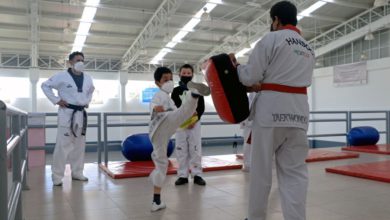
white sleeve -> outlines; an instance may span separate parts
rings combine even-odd
[[[159,93],[156,93],[153,97],[150,103],[150,112],[152,113],[155,107],[158,106],[162,106],[161,101],[162,103],[161,96],[160,98]]]
[[[89,90],[88,92],[87,90],[87,96],[88,104],[92,101],[93,93],[95,89],[95,87],[94,87],[92,78],[90,76],[91,86]]]
[[[248,63],[245,65],[239,65],[237,68],[240,82],[246,86],[251,86],[263,80],[265,71],[267,70],[271,58],[272,48],[274,43],[267,34],[263,39],[258,42],[249,57]]]
[[[42,83],[41,87],[43,92],[54,105],[58,103],[61,99],[61,98],[55,95],[53,91],[53,89],[54,89],[58,90],[61,82],[60,82],[59,78],[60,78],[59,74],[55,74],[55,75],[49,78],[49,79]]]

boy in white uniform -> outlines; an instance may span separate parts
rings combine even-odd
[[[74,52],[68,56],[71,66],[68,70],[60,72],[51,77],[46,81],[42,83],[41,88],[50,101],[54,104],[59,105],[58,114],[58,124],[56,145],[53,153],[52,178],[54,186],[61,186],[67,160],[70,163],[72,172],[72,180],[88,181],[88,177],[83,176],[85,147],[85,138],[87,123],[87,114],[85,110],[91,101],[94,87],[91,77],[84,73],[84,55],[80,52]],[[58,90],[58,97],[54,94],[53,89]]]
[[[267,34],[258,42],[249,58],[247,65],[237,65],[239,79],[245,86],[252,86],[261,82],[261,91],[256,96],[250,113],[253,120],[252,139],[252,148],[249,201],[248,220],[265,220],[268,202],[268,198],[272,183],[272,159],[275,155],[276,168],[283,215],[285,220],[306,220],[306,214],[305,209],[308,180],[307,167],[305,161],[308,150],[307,132],[309,117],[309,108],[306,88],[310,86],[315,62],[314,51],[300,34],[300,31],[296,28],[297,22],[297,9],[293,4],[287,1],[277,2],[271,9],[270,13],[272,20],[271,33]]]
[[[150,104],[151,120],[149,126],[149,134],[153,147],[152,158],[155,165],[155,168],[149,176],[154,186],[154,193],[152,207],[151,211],[156,211],[166,208],[166,206],[161,200],[161,189],[165,180],[169,162],[167,155],[167,146],[170,138],[181,124],[191,117],[196,110],[198,99],[201,96],[209,95],[211,90],[205,85],[200,83],[188,82],[188,89],[192,92],[188,92],[180,108],[176,108],[174,103],[169,94],[174,90],[173,75],[171,70],[165,67],[158,67],[154,74],[155,83],[160,89],[153,97]]]
[[[202,152],[201,129],[201,125],[200,120],[204,112],[205,106],[203,97],[199,97],[197,107],[195,113],[189,120],[195,117],[196,120],[187,127],[178,129],[175,135],[176,145],[175,151],[177,160],[179,165],[177,174],[179,178],[175,181],[175,185],[183,185],[188,183],[189,171],[190,170],[195,184],[203,186],[207,184],[202,177]],[[193,79],[193,66],[186,64],[181,66],[179,75],[180,77],[179,86],[175,87],[171,95],[171,97],[177,107],[179,108],[185,95],[188,91],[187,84]]]

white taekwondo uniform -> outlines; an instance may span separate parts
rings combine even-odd
[[[161,188],[165,180],[168,167],[167,146],[171,137],[176,131],[179,126],[189,118],[190,118],[195,111],[197,106],[198,98],[194,98],[191,96],[191,92],[188,92],[180,108],[176,107],[173,101],[168,93],[160,89],[153,97],[150,104],[151,120],[149,126],[149,136],[153,146],[152,159],[155,165],[155,168],[150,175],[153,185]],[[163,106],[165,112],[156,112],[153,110],[155,106]]]
[[[308,184],[307,167],[305,161],[309,147],[306,133],[309,119],[309,108],[307,95],[290,92],[283,92],[264,90],[256,95],[251,111],[251,117],[253,121],[252,136],[252,152],[251,163],[248,220],[265,220],[269,194],[272,182],[272,162],[275,155],[276,168],[283,213],[285,220],[304,220],[307,188]],[[238,66],[239,79],[247,87],[259,82],[264,84],[269,83],[300,88],[309,87],[311,83],[315,59],[313,50],[301,36],[295,27],[290,26],[290,28],[272,32],[263,37],[256,45],[250,56],[247,64]]]
[[[240,123],[240,128],[243,129],[243,134],[242,132],[243,140],[243,166],[245,169],[249,169],[250,168],[250,164],[251,146],[251,140],[248,139],[251,137],[252,123],[252,121],[247,118],[247,119]],[[249,107],[250,109],[252,104],[256,93],[249,93]]]
[[[85,145],[85,141],[86,117],[84,117],[85,111],[81,110],[91,102],[94,89],[92,78],[83,72],[83,80],[82,91],[78,91],[76,83],[68,71],[71,70],[66,70],[57,73],[51,77],[46,81],[42,83],[41,88],[50,101],[55,104],[61,100],[63,100],[70,104],[80,108],[80,110],[76,110],[64,107],[59,107],[58,112],[58,126],[56,143],[53,155],[52,174],[52,178],[54,183],[62,182],[64,174],[66,163],[69,162],[71,166],[72,176],[78,178],[83,177]],[[54,94],[53,89],[58,90],[58,97]],[[71,120],[73,114],[73,121]]]
[[[198,104],[196,109],[198,120],[191,129],[187,128],[180,128],[176,131],[175,138],[176,147],[175,151],[178,164],[178,169],[177,173],[178,177],[188,178],[190,170],[192,176],[202,176],[202,151],[201,128],[201,124],[200,119],[204,111],[204,101],[203,97],[199,97]],[[175,103],[176,106],[181,106],[183,100],[190,91],[186,87],[185,83],[179,82],[179,84],[182,83],[173,90],[171,97]]]

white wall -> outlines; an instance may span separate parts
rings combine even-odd
[[[363,85],[337,87],[333,85],[333,67],[322,68],[314,70],[313,82],[310,91],[311,93],[309,97],[312,111],[348,111],[383,110],[390,110],[390,58],[385,58],[381,59],[367,61],[368,83]],[[321,133],[331,132],[336,133],[345,132],[345,124],[341,123],[328,123],[312,126],[312,132]],[[363,125],[373,126],[380,130],[385,130],[385,122],[353,122],[352,127]],[[384,114],[373,114],[368,117],[384,117]],[[381,139],[382,144],[385,140],[383,135]],[[320,138],[323,139],[334,140],[334,138]],[[356,117],[363,117],[368,115],[359,115]],[[338,140],[346,140],[343,138],[335,138]],[[320,116],[323,118],[326,116]]]

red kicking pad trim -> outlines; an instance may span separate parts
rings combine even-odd
[[[307,159],[306,157],[306,162],[316,162],[321,161],[336,160],[341,159],[358,158],[359,156],[360,155],[356,153],[342,152],[330,151],[324,150],[310,149],[308,155]],[[243,155],[242,154],[238,154],[236,155],[237,159],[243,159]]]
[[[350,176],[361,178],[390,183],[390,161],[380,161],[382,162],[378,162],[359,164],[343,166],[339,166],[330,168],[326,168],[327,173],[328,172],[333,173]]]
[[[349,151],[361,152],[368,153],[381,154],[390,155],[390,145],[386,145],[382,144],[384,145],[377,145],[363,146],[359,146],[343,147],[342,150]]]
[[[141,177],[147,177],[151,173],[154,168],[154,165],[152,161],[137,161],[133,162],[127,161],[119,161],[117,162],[109,162],[107,167],[106,165],[100,163],[99,167],[114,179],[128,178]],[[202,166],[204,172],[225,170],[238,169],[242,169],[242,162],[237,160],[235,155],[221,155],[219,156],[206,156],[202,158]],[[178,165],[176,159],[170,159],[167,175],[176,174]]]

